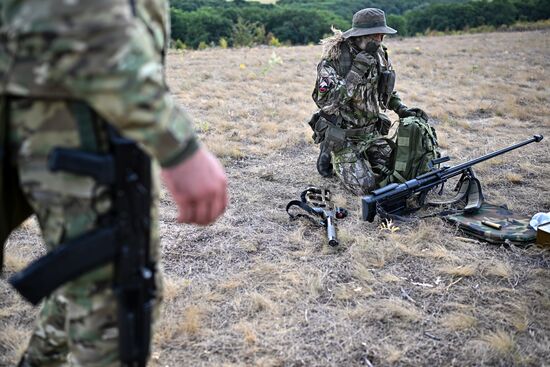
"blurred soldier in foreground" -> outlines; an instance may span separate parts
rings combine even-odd
[[[323,47],[323,57],[317,68],[317,80],[312,97],[320,110],[311,118],[310,125],[314,131],[315,142],[320,144],[320,152],[317,162],[318,172],[326,178],[335,173],[347,188],[358,195],[366,194],[382,183],[393,171],[392,162],[393,142],[383,136],[388,134],[392,123],[382,111],[389,109],[394,111],[402,118],[413,116],[427,120],[427,115],[420,108],[409,108],[403,104],[397,93],[393,90],[395,82],[395,72],[388,57],[387,50],[382,43],[384,35],[398,32],[387,26],[384,12],[380,9],[368,8],[357,12],[353,17],[353,27],[345,32],[334,30],[334,35],[322,41]]]
[[[161,278],[155,265],[159,249],[158,220],[158,162],[162,170],[162,176],[178,207],[180,222],[207,225],[223,213],[227,204],[226,176],[220,162],[197,141],[188,117],[174,105],[163,76],[164,57],[168,40],[168,0],[103,1],[61,0],[3,0],[1,6],[0,59],[0,158],[2,199],[0,204],[2,244],[10,230],[30,214],[29,209],[37,215],[47,249],[52,252],[60,243],[69,241],[101,226],[100,220],[113,206],[109,189],[89,177],[50,170],[47,161],[51,150],[58,147],[109,154],[108,130],[113,129],[123,137],[134,141],[151,157],[152,179],[151,199],[149,251],[153,266],[155,314],[161,298]],[[116,366],[122,364],[119,360],[117,317],[117,300],[112,287],[114,266],[109,263],[67,283],[48,296],[42,307],[38,323],[20,363],[21,366]]]

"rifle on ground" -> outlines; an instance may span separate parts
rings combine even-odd
[[[286,210],[292,220],[296,219],[300,217],[304,217],[311,221],[316,225],[326,228],[327,232],[328,244],[333,247],[340,245],[336,233],[336,219],[344,219],[348,214],[346,209],[334,206],[331,200],[331,193],[328,189],[313,187],[309,187],[301,193],[300,200],[296,200],[292,201],[287,204]],[[299,214],[290,214],[289,209],[294,206],[298,206],[311,215]],[[315,218],[320,218],[320,220]]]
[[[543,135],[536,135],[530,139],[461,164],[451,167],[434,168],[430,171],[420,176],[400,184],[394,183],[381,188],[362,198],[362,219],[372,223],[377,213],[386,218],[411,212],[408,205],[411,199],[416,199],[419,208],[424,205],[427,194],[432,189],[443,184],[449,179],[458,175],[462,175],[457,185],[457,194],[455,198],[449,201],[431,202],[431,204],[448,204],[457,202],[461,200],[466,200],[465,213],[471,213],[480,208],[483,201],[483,196],[479,180],[475,177],[472,166],[487,160],[534,142],[539,142],[543,139]],[[432,160],[431,168],[450,160],[449,156]]]
[[[153,302],[155,298],[155,286],[154,277],[155,265],[149,254],[150,233],[151,177],[151,160],[138,146],[135,142],[121,137],[109,126],[110,154],[99,154],[75,149],[55,148],[50,155],[48,163],[51,171],[60,171],[92,177],[98,184],[109,185],[112,199],[112,210],[98,220],[98,228],[61,244],[55,249],[10,278],[9,282],[31,303],[36,304],[60,286],[86,273],[109,263],[115,263],[115,274],[113,287],[117,302],[120,359],[123,366],[145,367],[150,348],[151,327]]]

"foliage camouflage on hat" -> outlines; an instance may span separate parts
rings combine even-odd
[[[387,26],[385,14],[383,10],[375,8],[366,8],[355,13],[352,20],[352,28],[343,33],[343,38],[356,37],[375,34],[394,34],[398,32],[394,29]]]

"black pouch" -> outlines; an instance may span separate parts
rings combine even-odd
[[[324,134],[320,134],[320,133],[317,128],[318,123],[321,118],[320,112],[317,112],[313,114],[308,122],[308,124],[313,131],[313,132],[312,138],[316,144],[320,143],[324,138]]]
[[[389,133],[392,124],[390,119],[386,115],[381,113],[379,116],[379,118],[376,123],[376,128],[378,132],[382,135],[386,135]]]
[[[382,71],[381,70],[378,86],[379,101],[386,109],[395,86],[396,75],[394,70],[386,70]]]
[[[8,146],[8,138],[9,106],[7,97],[1,95],[0,100],[0,274],[2,270],[4,244],[13,229],[19,225],[33,213],[19,185],[19,176],[16,168],[10,158]]]
[[[320,112],[317,112],[313,114],[308,122],[308,124],[313,131],[315,132],[315,126],[320,117]]]
[[[314,114],[313,115],[308,123],[312,129],[313,133],[312,137],[315,144],[319,144],[326,140],[326,136],[327,130],[332,123],[327,120],[324,114],[319,111]]]
[[[338,151],[346,146],[348,140],[346,136],[346,130],[335,126],[329,126],[326,130],[325,135],[325,139],[328,145],[332,151]]]

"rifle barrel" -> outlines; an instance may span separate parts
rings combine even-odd
[[[543,135],[534,135],[533,137],[522,142],[516,144],[496,151],[485,155],[464,163],[451,167],[444,171],[444,177],[452,177],[455,173],[460,172],[470,167],[479,163],[490,159],[521,147],[534,142],[539,142],[543,139]]]

